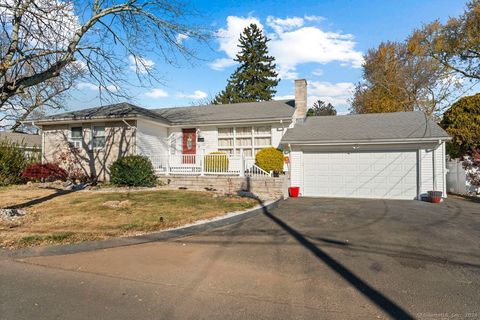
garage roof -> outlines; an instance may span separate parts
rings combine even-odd
[[[404,140],[429,140],[440,139],[444,140],[449,139],[448,134],[423,112],[399,112],[395,113],[359,114],[352,115],[330,116],[315,116],[307,117],[303,123],[297,123],[294,128],[288,130],[282,139],[281,144],[293,143],[304,144],[312,143],[355,142],[363,142],[383,140],[401,141]]]

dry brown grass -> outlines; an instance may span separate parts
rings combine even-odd
[[[26,217],[19,219],[17,223],[10,223],[0,222],[0,246],[7,248],[16,248],[42,244],[65,243],[70,243],[114,237],[132,235],[174,227],[200,220],[222,215],[228,212],[242,210],[255,206],[257,202],[250,199],[235,197],[218,197],[211,193],[179,190],[164,190],[125,192],[106,192],[84,191],[54,196],[56,190],[39,188],[35,186],[16,186],[0,189],[0,207],[23,204],[33,200],[39,200],[39,202],[25,208],[28,213]],[[46,201],[40,200],[46,197]]]

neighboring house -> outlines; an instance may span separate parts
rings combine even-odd
[[[367,115],[310,117],[305,119],[307,108],[307,85],[305,80],[295,80],[295,100],[290,100],[157,109],[147,109],[124,103],[54,115],[34,121],[36,125],[42,127],[44,150],[44,161],[54,161],[60,154],[71,153],[85,172],[99,179],[109,179],[108,166],[119,157],[129,154],[142,154],[150,157],[158,175],[226,175],[249,176],[270,175],[254,165],[254,156],[260,149],[271,146],[281,147],[291,159],[285,170],[291,173],[291,185],[300,187],[302,196],[337,196],[412,199],[429,190],[445,190],[445,158],[444,142],[449,138],[444,131],[422,113],[402,113]],[[228,154],[228,166],[222,165],[225,155],[207,155],[217,151]]]
[[[33,153],[40,152],[41,148],[41,142],[42,140],[40,135],[36,134],[31,134],[21,133],[6,131],[0,131],[0,140],[7,140],[11,142],[15,143],[30,157]]]

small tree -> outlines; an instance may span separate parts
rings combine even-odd
[[[258,27],[256,24],[250,24],[243,32],[240,36],[239,43],[240,52],[236,56],[235,61],[240,64],[235,71],[229,78],[226,88],[217,95],[214,100],[214,104],[224,104],[244,102],[267,101],[272,99],[276,92],[275,88],[279,81],[277,72],[275,70],[276,66],[274,62],[275,58],[268,55],[268,50],[267,43],[269,40]]]
[[[20,182],[22,172],[28,164],[28,159],[25,155],[24,152],[19,144],[9,141],[5,139],[0,139],[0,186],[3,186]]]
[[[33,163],[28,165],[26,169],[22,172],[22,178],[33,181],[47,181],[52,182],[50,181],[60,180],[65,181],[68,177],[67,172],[57,164],[53,163]]]
[[[480,148],[480,94],[476,94],[476,95],[464,97],[460,99],[456,102],[444,113],[441,125],[453,138],[448,147],[449,155],[453,158],[458,158],[469,154],[472,150]]]
[[[307,116],[325,116],[336,115],[337,113],[336,109],[334,107],[331,103],[326,103],[322,100],[318,100],[314,103],[312,108],[308,109]]]
[[[268,172],[272,171],[277,172],[283,172],[283,152],[273,147],[268,147],[270,148],[265,148],[259,151],[256,155],[255,159],[258,166],[264,170]]]

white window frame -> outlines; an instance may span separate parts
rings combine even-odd
[[[69,142],[72,147],[78,149],[82,148],[83,142],[84,133],[84,129],[82,125],[70,125],[69,128]],[[80,132],[81,134],[80,138],[75,138],[72,136],[72,132],[73,128],[80,128]]]
[[[96,124],[92,124],[90,130],[90,146],[91,150],[99,150],[104,148],[106,144],[106,129],[105,124],[101,123],[94,123]],[[103,135],[104,141],[104,145],[102,146],[95,146],[94,148],[94,139],[99,137],[94,137],[95,127],[103,127],[104,137]]]
[[[222,151],[229,151],[231,155],[238,155],[241,150],[251,150],[251,157],[255,157],[256,151],[265,148],[272,146],[272,125],[246,125],[244,126],[222,127],[217,128],[217,130],[222,129],[220,128],[232,129],[232,135],[225,136],[218,134],[217,141],[217,150]],[[237,139],[243,139],[245,138],[251,138],[251,145],[247,147],[237,146]],[[237,137],[237,128],[243,128],[246,127],[250,127],[251,131],[251,134],[247,136],[241,135]],[[255,138],[270,138],[270,145],[255,145]],[[220,146],[219,141],[223,139],[233,139],[233,146]],[[268,127],[269,129],[268,133],[258,134],[255,133],[255,127]]]

